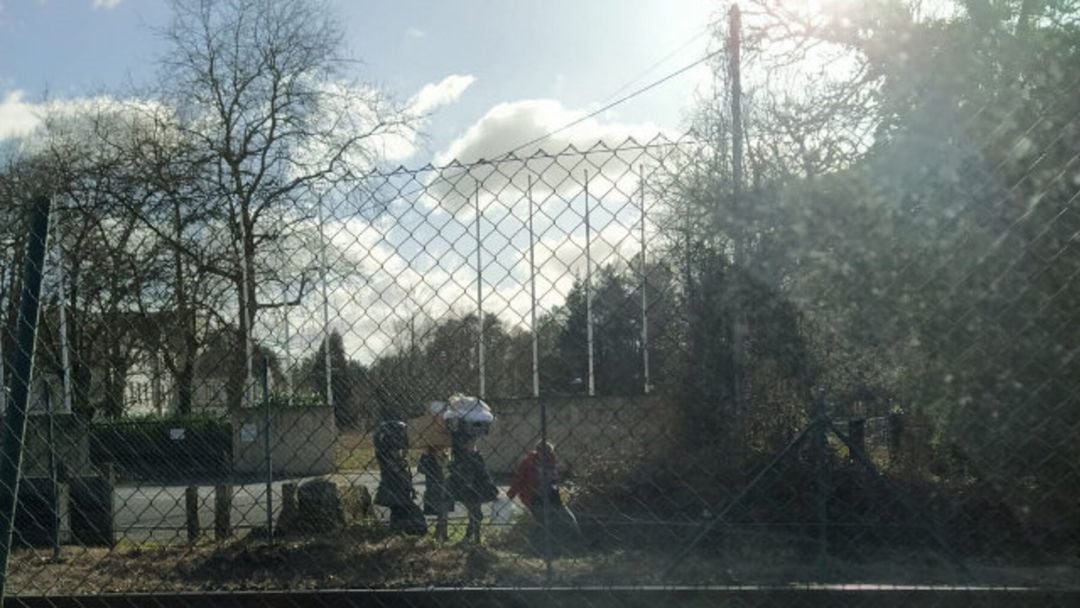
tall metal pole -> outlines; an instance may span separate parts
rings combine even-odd
[[[539,403],[541,443],[546,448],[548,439],[547,424],[547,409],[545,400],[540,398],[539,387],[539,372],[536,279],[534,218],[535,212],[532,191],[532,176],[529,174],[527,195],[529,202],[529,213],[528,224],[530,244],[529,252],[530,266],[532,344],[533,366],[533,395]],[[550,530],[550,497],[547,488],[551,486],[548,479],[541,479],[541,495],[543,514],[544,545],[543,549],[545,564],[545,582],[550,585],[553,575],[553,569]],[[542,460],[539,465],[542,476],[548,470],[545,464]]]
[[[738,5],[734,3],[729,14],[729,53],[730,59],[732,134],[732,215],[734,219],[733,242],[734,273],[730,280],[733,284],[731,303],[734,307],[732,331],[732,386],[736,433],[740,427],[746,406],[743,370],[745,355],[744,349],[747,326],[744,291],[741,287],[741,277],[745,272],[745,232],[742,195],[742,167],[743,139],[741,100],[741,14]]]
[[[327,247],[325,232],[322,198],[320,197],[317,204],[318,222],[320,241],[320,277],[322,300],[323,328],[324,358],[324,376],[326,400],[327,407],[333,408],[334,402],[332,383],[332,360],[330,350],[330,342],[331,334],[329,316],[328,289],[327,278],[328,267],[326,251]]]
[[[73,386],[71,369],[70,348],[66,310],[66,285],[62,243],[62,223],[58,217],[53,226],[54,236],[56,243],[54,264],[57,270],[59,309],[59,337],[61,349],[63,400],[63,413],[71,413],[73,409]]]
[[[586,271],[586,282],[585,286],[586,296],[586,310],[588,395],[595,396],[594,353],[594,336],[592,302],[592,270],[591,247],[590,203],[589,192],[589,172],[585,169],[584,176],[584,185],[585,207],[584,215],[585,233]]]
[[[477,352],[478,378],[478,397],[484,398],[486,390],[484,337],[484,313],[482,305],[483,290],[482,263],[481,254],[482,250],[481,235],[481,212],[478,188],[475,200],[476,259],[477,281]]]
[[[0,459],[0,603],[2,603],[6,589],[8,560],[11,548],[15,509],[19,483],[23,442],[25,436],[29,390],[32,376],[41,287],[51,204],[49,198],[37,197],[33,202],[16,330],[16,350],[12,355],[11,399],[3,420]]]
[[[243,396],[244,406],[253,405],[254,379],[253,362],[254,358],[252,317],[250,303],[254,295],[251,290],[247,254],[246,249],[247,233],[246,219],[242,210],[239,216],[240,230],[241,234],[240,253],[242,286],[241,293],[241,317],[245,329],[244,333],[245,351],[245,374]]]
[[[741,198],[743,165],[742,167],[743,144],[741,100],[741,13],[737,4],[732,4],[729,15],[729,51],[730,61],[732,133],[732,183],[734,208],[738,212]],[[736,264],[741,263],[740,256],[744,253],[741,249],[742,245],[742,227],[741,222],[738,226],[738,237],[735,242]],[[736,221],[742,218],[736,215]]]
[[[264,452],[266,471],[265,489],[267,538],[269,543],[273,544],[274,535],[273,524],[273,470],[272,447],[272,412],[268,386],[269,368],[269,358],[264,356],[262,370],[262,394],[264,409],[264,425],[265,429],[264,438]]]
[[[647,395],[650,391],[650,379],[648,317],[647,273],[646,215],[644,167],[639,164],[640,212],[640,278],[641,300],[641,331],[643,378],[643,393]]]
[[[293,402],[294,390],[293,361],[291,353],[291,338],[289,314],[290,305],[288,299],[288,291],[287,286],[283,286],[282,292],[283,304],[282,309],[284,332],[285,375],[287,388],[286,402],[290,407]]]
[[[530,299],[531,303],[530,312],[530,323],[532,338],[532,376],[533,398],[539,398],[540,387],[539,378],[539,358],[537,314],[536,274],[535,255],[534,206],[532,191],[533,177],[529,174],[527,194],[529,206],[528,224],[529,240],[530,286]]]
[[[539,470],[540,484],[539,483],[541,503],[543,514],[541,523],[543,527],[543,551],[545,563],[545,583],[550,584],[553,577],[553,569],[551,545],[550,524],[551,498],[548,489],[552,487],[551,479],[544,478],[554,473],[549,471],[548,464],[545,460],[548,456],[544,454],[540,454]],[[546,452],[548,444],[547,412],[546,401],[538,398],[540,409],[540,424],[541,444]]]

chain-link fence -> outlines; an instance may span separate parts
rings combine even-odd
[[[94,165],[95,178],[24,166],[4,173],[2,194],[18,202],[4,211],[2,337],[6,468],[22,472],[16,497],[5,487],[14,534],[6,581],[8,593],[25,596],[147,591],[449,587],[861,584],[1068,588],[1080,581],[1080,410],[1076,300],[1080,293],[1080,155],[1075,84],[1068,73],[1047,69],[1031,86],[975,95],[977,107],[937,99],[898,127],[885,107],[870,133],[864,115],[795,125],[774,107],[748,122],[746,179],[733,174],[729,115],[711,116],[711,131],[504,156],[494,160],[385,171],[239,202],[228,193],[121,175],[128,165]],[[36,257],[29,194],[48,188],[53,202],[44,259]],[[28,337],[25,301],[42,279],[36,342]],[[32,383],[23,382],[33,350]]]
[[[903,376],[921,371],[892,351],[880,360],[846,361],[861,337],[839,334],[832,307],[861,306],[872,316],[911,304],[886,294],[859,302],[848,289],[869,277],[848,275],[849,283],[782,281],[726,263],[726,238],[711,220],[725,208],[698,185],[711,148],[696,138],[660,139],[489,162],[372,174],[344,197],[321,199],[322,209],[286,208],[254,252],[252,332],[238,332],[236,286],[181,259],[136,217],[94,217],[99,210],[58,203],[53,219],[10,569],[10,589],[18,595],[147,590],[447,585],[728,583],[849,580],[890,583],[1009,584],[1071,576],[1077,537],[1075,466],[1068,457],[1076,431],[1075,400],[1035,401],[1046,384],[1068,385],[1074,378],[1051,369],[1005,416],[936,411]],[[115,253],[150,258],[124,276],[71,239],[93,226],[104,241],[130,231]],[[909,338],[885,350],[910,350],[917,358],[948,357],[943,347],[914,344],[923,329],[890,312],[877,322],[896,323]],[[490,406],[493,423],[469,426],[455,419],[464,402],[456,393],[478,396]],[[960,382],[963,358],[985,338],[975,333],[938,380],[946,388]],[[198,240],[229,252],[228,231],[208,216]],[[747,326],[742,364],[733,365],[731,323],[741,309]],[[1020,327],[986,326],[1012,342],[1028,340]],[[805,233],[800,254],[837,235]],[[1068,198],[1050,222],[1076,221]],[[767,269],[765,236],[749,251]],[[184,311],[174,309],[181,279],[190,298]],[[1047,416],[1029,427],[1015,422],[1032,410]],[[483,517],[478,539],[470,528],[469,509]],[[735,374],[743,375],[744,396],[730,392]],[[399,444],[386,421],[404,422]],[[543,440],[554,446],[554,460],[546,460]],[[1076,248],[1074,233],[1057,256]]]

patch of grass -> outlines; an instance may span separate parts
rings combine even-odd
[[[372,433],[350,431],[340,433],[335,444],[335,464],[339,472],[377,470],[378,466],[375,457]],[[423,450],[414,449],[409,451],[408,458],[411,466],[415,468]]]
[[[336,469],[340,472],[370,470],[377,468],[372,437],[371,433],[353,432],[343,432],[338,435],[335,445],[335,461]]]

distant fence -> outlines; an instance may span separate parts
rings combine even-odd
[[[560,470],[572,472],[598,460],[616,459],[649,450],[660,452],[670,444],[675,416],[670,398],[655,396],[632,396],[628,397],[558,397],[545,400],[549,441],[556,446]],[[490,470],[496,473],[509,474],[523,456],[535,447],[540,438],[540,401],[536,399],[494,400],[490,404],[497,419],[490,434],[481,440],[479,447]]]

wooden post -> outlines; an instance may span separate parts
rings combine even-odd
[[[854,419],[848,421],[848,436],[853,446],[865,454],[866,453],[865,430],[865,419]],[[857,461],[854,453],[848,455],[851,462]]]
[[[223,541],[231,537],[233,533],[231,523],[231,516],[233,489],[232,484],[220,484],[215,487],[215,513],[214,522],[215,540],[219,541]]]
[[[197,541],[200,534],[198,486],[187,486],[185,493],[186,521],[187,534],[189,544],[193,544]]]
[[[278,529],[284,531],[294,524],[297,514],[297,483],[283,483],[281,488],[282,496],[281,511],[278,522]]]

